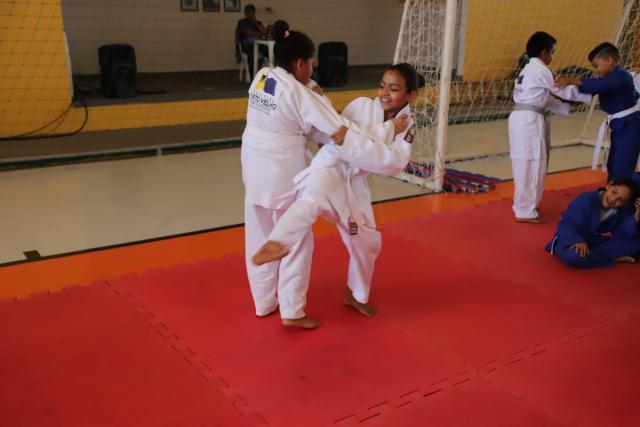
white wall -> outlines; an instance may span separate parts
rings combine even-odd
[[[201,0],[198,12],[180,12],[180,0],[62,0],[64,23],[69,41],[73,70],[77,74],[98,74],[97,48],[102,44],[125,43],[134,45],[139,72],[156,72],[236,69],[233,47],[234,30],[238,19],[243,17],[243,13],[204,13]],[[278,19],[287,19],[292,29],[306,32],[316,43],[333,40],[345,41],[349,48],[349,60],[352,65],[391,63],[403,7],[398,0],[255,0],[259,18],[265,25]],[[264,10],[270,6],[275,13],[268,15]]]

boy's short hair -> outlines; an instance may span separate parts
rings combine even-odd
[[[535,33],[531,36],[527,42],[526,47],[526,52],[528,57],[530,58],[539,57],[543,50],[551,51],[556,43],[556,39],[548,33],[540,31]]]
[[[591,63],[595,58],[613,58],[617,63],[619,59],[619,51],[616,46],[608,42],[604,42],[597,46],[589,53],[588,58]]]
[[[246,4],[244,7],[244,12],[245,14],[250,13],[255,13],[256,11],[256,9],[254,5],[252,4]]]
[[[630,190],[631,194],[631,202],[635,201],[640,195],[640,184],[631,178],[620,178],[610,182],[609,184],[615,186],[622,186],[626,187]]]

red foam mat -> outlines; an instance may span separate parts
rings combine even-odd
[[[638,363],[640,356],[640,334],[630,334],[628,330],[611,326],[593,332],[582,337],[564,340],[546,347],[546,352],[539,357],[532,357],[520,364],[501,366],[492,373],[498,382],[505,385],[522,399],[533,403],[538,408],[546,413],[571,421],[573,425],[589,427],[613,426],[620,427],[631,427],[640,425],[640,371]]]
[[[276,316],[264,319],[255,318],[243,277],[243,258],[230,256],[223,264],[203,263],[176,271],[160,272],[145,278],[131,278],[118,284],[154,309],[154,314],[202,359],[212,366],[215,373],[240,393],[273,425],[328,425],[370,405],[388,400],[419,387],[424,387],[450,377],[467,374],[470,368],[459,358],[439,351],[427,334],[399,318],[393,319],[387,316],[365,319],[343,306],[340,299],[345,275],[336,264],[346,264],[332,256],[338,242],[332,239],[319,246],[319,263],[333,261],[335,272],[332,278],[322,283],[313,281],[308,311],[317,315],[323,327],[310,333],[286,331]],[[188,295],[198,295],[197,302]],[[407,320],[413,316],[407,312]]]
[[[541,209],[549,222],[543,225],[516,223],[511,212],[511,199],[443,215],[436,215],[426,218],[391,225],[385,228],[386,236],[395,235],[409,240],[418,247],[432,249],[450,257],[454,257],[476,267],[488,270],[513,282],[528,286],[594,313],[611,318],[626,318],[640,313],[640,265],[618,265],[611,269],[574,269],[565,267],[557,258],[545,253],[544,247],[554,234],[560,214],[571,200],[586,188],[578,188],[566,191],[545,193]]]
[[[257,319],[253,317],[250,298],[243,282],[242,257],[230,257],[222,263],[205,263],[123,280],[118,284],[153,308],[155,316],[214,369],[219,376],[242,394],[269,423],[277,425],[323,425],[368,419],[379,405],[404,405],[408,393],[429,395],[443,387],[455,388],[456,384],[483,381],[478,372],[492,372],[497,364],[509,364],[539,351],[539,345],[599,327],[600,317],[527,287],[515,285],[498,276],[428,250],[417,250],[404,240],[388,235],[375,278],[374,302],[380,307],[379,315],[372,319],[363,319],[339,304],[347,269],[345,259],[335,257],[342,244],[336,239],[322,239],[317,243],[315,265],[332,265],[332,269],[316,268],[312,278],[309,309],[323,323],[320,329],[311,333],[290,333],[279,327],[279,318]],[[473,396],[482,396],[482,388]]]
[[[82,288],[73,288],[56,294],[35,296],[27,300],[0,304],[0,425],[9,426],[143,426],[155,425],[194,426],[200,425],[249,426],[253,424],[251,419],[243,414],[208,381],[184,360],[184,355],[175,351],[133,308],[107,286],[97,284]]]
[[[475,381],[430,396],[415,395],[411,396],[413,400],[407,405],[394,408],[388,405],[383,405],[373,408],[368,419],[363,423],[359,423],[354,420],[344,424],[345,426],[362,425],[373,427],[381,427],[416,426],[425,425],[443,427],[473,426],[478,427],[510,426],[529,427],[560,427],[572,425],[566,421],[541,411],[527,401],[492,383],[485,381]]]
[[[0,305],[0,378],[11,387],[0,390],[0,419],[15,421],[10,425],[177,425],[364,426],[463,425],[492,426],[639,425],[640,413],[637,409],[640,370],[636,369],[640,348],[640,306],[637,265],[586,271],[567,269],[541,249],[556,225],[533,226],[513,223],[509,200],[448,214],[385,225],[382,251],[374,278],[372,302],[380,309],[377,317],[366,319],[340,303],[346,280],[347,256],[337,235],[317,240],[307,312],[320,319],[321,328],[311,332],[285,330],[276,315],[261,319],[255,317],[241,255],[127,277],[110,283]],[[549,218],[556,218],[577,190],[546,194],[542,209]]]

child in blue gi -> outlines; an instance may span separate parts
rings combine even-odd
[[[563,76],[558,79],[556,85],[562,87],[571,84],[578,85],[581,93],[598,94],[601,108],[608,114],[607,122],[611,130],[611,146],[606,166],[608,173],[608,181],[633,176],[640,153],[640,109],[638,105],[639,94],[636,92],[632,75],[618,65],[619,55],[618,49],[612,43],[602,43],[589,53],[588,58],[599,77],[595,78],[584,78]],[[600,144],[596,144],[598,153]],[[601,135],[605,133],[603,128]],[[599,143],[603,137],[599,137]]]
[[[631,263],[635,262],[634,256],[640,256],[640,185],[631,178],[622,178],[608,183],[605,188],[583,193],[571,202],[567,209],[563,212],[554,237],[545,247],[546,251],[559,257],[562,262],[568,266],[585,268],[612,267],[614,262],[622,262]]]

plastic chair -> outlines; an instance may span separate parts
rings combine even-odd
[[[248,59],[248,55],[242,51],[240,44],[238,42],[237,47],[239,54],[240,59],[239,64],[239,80],[244,82],[251,83],[250,65]]]

